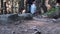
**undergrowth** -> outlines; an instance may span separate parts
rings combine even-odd
[[[55,7],[48,10],[47,11],[45,14],[46,16],[47,14],[47,16],[51,14],[60,8],[60,5],[59,7]]]

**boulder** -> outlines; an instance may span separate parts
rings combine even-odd
[[[18,14],[12,14],[8,16],[8,19],[13,21],[17,21],[18,19]]]
[[[41,32],[37,31],[35,31],[34,34],[41,34]]]
[[[14,25],[16,21],[16,25],[19,21],[20,22],[24,20],[29,20],[33,19],[32,14],[28,13],[23,13],[25,14],[12,14],[0,15],[0,24],[9,24],[14,22]]]
[[[18,14],[7,14],[5,15],[0,15],[0,24],[8,24],[14,22],[18,20]]]
[[[33,19],[33,18],[32,14],[28,13],[23,13],[25,14],[18,14],[19,18],[25,20],[29,20]]]

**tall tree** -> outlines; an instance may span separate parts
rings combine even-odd
[[[3,4],[3,0],[1,0],[1,8],[3,8]],[[3,14],[3,9],[1,10],[1,14]]]
[[[41,9],[42,8],[44,12],[44,14],[47,10],[47,8],[45,4],[45,0],[36,0],[37,11],[41,13],[42,12]]]
[[[24,0],[20,0],[19,3],[19,12],[21,12],[21,9],[24,8]]]

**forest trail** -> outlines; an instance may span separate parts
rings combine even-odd
[[[8,34],[32,34],[36,31],[33,29],[36,29],[42,33],[43,34],[60,34],[60,23],[55,23],[51,22],[50,23],[48,19],[40,18],[42,19],[35,18],[32,20],[26,20],[22,23],[16,25],[14,24],[4,25],[0,25],[0,31],[1,33],[0,34],[5,34],[3,33]],[[8,32],[10,33],[7,33]]]

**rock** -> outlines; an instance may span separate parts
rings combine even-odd
[[[0,15],[0,24],[7,24],[9,20],[8,21],[8,16],[10,15]]]
[[[38,31],[40,30],[36,27],[38,26],[34,26],[32,27],[27,31],[32,31],[32,34],[40,34],[42,33]]]
[[[17,21],[18,19],[18,14],[13,14],[9,16],[8,15],[8,19],[13,21]]]
[[[34,34],[41,34],[41,32],[37,31],[35,31]]]
[[[8,14],[4,15],[0,15],[0,24],[9,24],[18,20],[18,14]]]
[[[49,19],[49,22],[56,23],[57,23],[57,20],[55,19]]]
[[[48,18],[48,16],[44,15],[41,16],[44,18]]]
[[[33,29],[34,31],[38,31],[37,26],[34,26],[29,29]]]
[[[6,14],[6,15],[0,15],[0,24],[9,24],[14,22],[16,24],[18,23],[19,24],[19,22],[23,21],[23,20],[30,20],[33,19],[32,15],[30,13],[24,13],[24,14]],[[18,21],[20,21],[18,22]],[[16,23],[15,22],[16,22]]]
[[[33,18],[32,14],[28,13],[23,13],[25,14],[18,14],[19,18],[25,20],[29,20],[33,19]]]

